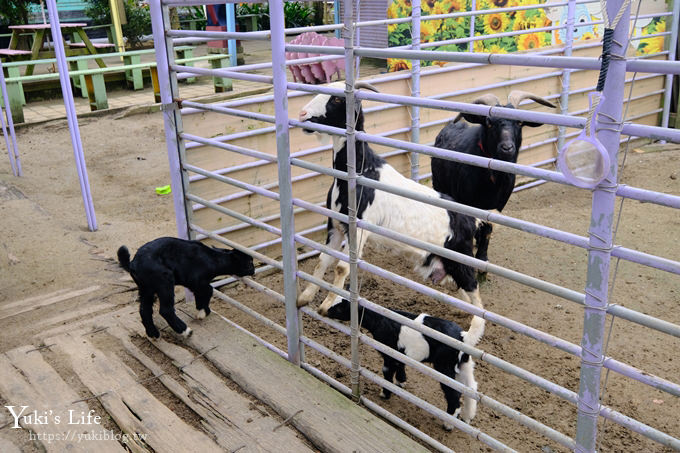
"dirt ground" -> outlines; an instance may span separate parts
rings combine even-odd
[[[170,183],[161,115],[157,114],[119,118],[107,117],[83,119],[80,126],[99,229],[96,233],[88,231],[66,121],[20,128],[17,135],[25,177],[13,178],[6,156],[0,162],[0,306],[66,288],[77,289],[99,284],[103,288],[93,298],[81,298],[69,304],[55,304],[0,320],[0,352],[30,342],[50,319],[69,323],[68,313],[85,305],[104,302],[112,307],[135,302],[134,292],[120,292],[122,273],[108,260],[122,243],[134,250],[155,237],[176,234],[172,197],[156,195],[154,188]],[[496,225],[489,252],[491,262],[579,291],[585,287],[586,251]],[[580,306],[492,275],[480,288],[486,309],[579,345],[583,315]],[[489,322],[479,348],[578,393],[579,359]],[[479,391],[572,437],[575,433],[576,412],[574,406],[478,360],[476,371]],[[504,214],[585,236],[589,224],[590,192],[546,184],[514,194]],[[613,302],[680,325],[680,277],[621,261],[613,290]],[[618,319],[614,323],[607,355],[675,383],[680,375],[679,339]],[[626,200],[615,243],[675,260],[680,259],[680,218],[675,210]],[[604,401],[610,407],[673,436],[680,437],[680,399],[612,373],[608,375]],[[673,145],[660,152],[630,152],[622,179],[623,183],[680,196],[680,147]],[[361,290],[364,297],[387,306],[452,319],[467,328],[470,316],[370,274],[361,274]],[[432,416],[395,397],[385,402],[378,397],[379,387],[363,381],[364,394],[448,446],[462,452],[488,451],[484,445],[459,432],[446,433]],[[481,405],[473,425],[519,451],[565,451],[560,446]],[[608,421],[601,436],[600,452],[667,451],[666,449]],[[241,285],[224,291],[285,326],[284,308],[272,299]],[[285,339],[214,297],[214,309],[285,350]],[[347,356],[350,344],[346,337],[305,317],[304,334]],[[438,384],[410,369],[406,389],[443,409],[446,405]],[[410,267],[395,260],[388,253],[368,247],[365,260],[417,280]],[[348,371],[307,348],[307,361],[349,386]],[[382,362],[375,351],[362,347],[362,365],[379,374]],[[260,282],[282,293],[280,274],[256,278]],[[310,272],[316,260],[309,260],[300,266]],[[315,305],[325,296],[319,292]]]

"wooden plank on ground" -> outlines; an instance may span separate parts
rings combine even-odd
[[[108,303],[91,303],[77,309],[69,310],[65,312],[49,318],[43,319],[33,325],[35,329],[38,329],[59,324],[63,325],[68,324],[72,321],[85,316],[90,316],[96,313],[115,307],[115,305]]]
[[[17,414],[21,412],[21,406],[28,406],[23,413],[27,415],[35,412],[45,417],[29,419],[20,418],[20,424],[25,429],[29,429],[35,433],[37,442],[43,446],[46,451],[99,452],[124,452],[125,450],[116,440],[106,441],[101,440],[106,429],[98,423],[78,424],[81,414],[89,414],[90,409],[85,402],[73,403],[81,398],[76,393],[42,357],[39,351],[30,351],[36,347],[30,345],[17,348],[0,355],[0,394],[12,405],[17,406],[15,410]],[[98,440],[94,435],[100,435]]]
[[[189,426],[143,387],[120,360],[112,355],[106,355],[94,346],[81,335],[70,333],[61,336],[48,338],[49,343],[55,343],[54,349],[66,355],[71,366],[82,382],[95,395],[100,395],[98,399],[124,433],[129,434],[132,439],[137,440],[139,434],[143,435],[144,442],[156,452],[173,451],[198,451],[202,452],[223,451],[220,447],[204,434]]]
[[[59,291],[50,295],[45,298],[39,296],[28,299],[7,304],[4,304],[0,309],[0,320],[48,305],[60,302],[84,295],[88,294],[100,289],[100,285],[94,285],[87,288],[66,292]]]
[[[190,323],[194,333],[187,343],[199,351],[206,351],[215,345],[220,347],[204,354],[222,373],[229,377],[243,389],[274,409],[283,418],[293,417],[289,423],[303,433],[316,447],[325,452],[424,452],[428,450],[407,436],[306,372],[265,348],[250,337],[229,326],[215,315],[198,322]]]
[[[312,451],[297,437],[292,429],[286,426],[273,430],[279,424],[276,420],[254,407],[248,398],[228,388],[222,379],[212,372],[200,361],[195,360],[196,355],[186,349],[161,339],[151,343],[171,359],[191,391],[188,391],[174,379],[166,374],[162,375],[159,379],[168,389],[204,419],[203,423],[207,430],[213,434],[220,445],[230,451],[238,449],[244,453],[251,452],[270,452],[293,451],[301,453]],[[139,322],[131,317],[122,320],[128,330],[111,329],[110,333],[118,337],[129,352],[156,375],[163,373],[162,368],[135,346],[129,339],[129,334],[144,335]]]

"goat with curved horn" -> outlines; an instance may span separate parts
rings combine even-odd
[[[447,124],[436,137],[435,147],[508,162],[516,163],[522,143],[522,128],[527,127],[539,127],[540,123],[467,113],[460,113],[455,120]],[[431,162],[433,187],[436,191],[446,194],[458,202],[482,209],[502,211],[512,194],[516,179],[514,174],[432,157]],[[508,96],[508,103],[504,106],[494,94],[486,94],[476,99],[473,103],[510,108],[517,108],[522,100],[530,99],[543,105],[556,108],[552,103],[534,94],[513,89]],[[476,235],[477,249],[476,258],[486,261],[488,257],[489,238],[492,231],[492,225],[485,222]],[[467,121],[458,121],[463,118]]]
[[[500,105],[500,101],[497,96],[491,93],[486,94],[481,96],[474,100],[472,104],[482,104],[490,106],[495,106]],[[452,122],[456,123],[465,117],[463,113],[459,113]]]
[[[366,82],[360,81],[359,81],[354,84],[355,89],[363,89],[361,88],[367,89],[374,92],[379,93],[379,90],[374,86]]]
[[[509,93],[508,98],[508,103],[512,105],[514,108],[518,108],[519,104],[525,99],[530,99],[541,104],[549,107],[556,108],[556,105],[555,105],[543,98],[532,93],[524,91],[514,90]]]
[[[495,95],[491,93],[486,94],[479,97],[472,102],[475,104],[482,104],[491,106],[495,106],[500,104],[500,102],[499,98]]]

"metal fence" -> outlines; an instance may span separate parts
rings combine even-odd
[[[612,162],[608,177],[592,190],[591,226],[587,237],[386,185],[355,173],[354,153],[348,152],[348,172],[342,172],[299,159],[305,152],[291,155],[289,128],[302,126],[300,122],[289,118],[288,99],[307,93],[325,93],[346,98],[350,107],[356,98],[412,107],[412,142],[367,133],[306,124],[306,128],[346,136],[350,150],[356,140],[392,147],[399,152],[412,154],[411,176],[418,181],[429,176],[420,172],[417,156],[423,154],[568,185],[567,177],[556,171],[449,151],[418,143],[419,109],[434,109],[524,120],[562,126],[559,143],[569,136],[563,128],[584,128],[586,119],[566,114],[570,71],[601,68],[598,59],[563,56],[553,56],[550,51],[527,55],[429,51],[415,39],[411,48],[372,49],[353,46],[354,28],[377,22],[352,23],[350,8],[343,24],[314,27],[316,31],[344,30],[345,48],[286,45],[285,35],[312,29],[284,29],[282,0],[269,0],[271,31],[241,33],[171,30],[168,7],[222,2],[207,0],[151,0],[151,10],[178,232],[181,237],[208,238],[244,251],[265,264],[258,273],[272,268],[283,272],[283,295],[247,277],[243,282],[285,306],[286,326],[280,325],[222,292],[214,294],[287,338],[286,352],[237,325],[274,351],[348,395],[437,450],[448,451],[456,446],[444,445],[360,394],[359,378],[378,384],[494,449],[512,451],[510,447],[358,365],[360,341],[453,388],[563,446],[576,451],[596,451],[599,418],[607,419],[670,448],[680,449],[680,440],[601,404],[600,381],[603,370],[611,370],[676,397],[680,396],[680,383],[671,382],[605,355],[605,320],[608,314],[680,338],[680,326],[609,302],[610,262],[614,257],[680,275],[680,262],[614,245],[613,232],[616,196],[680,209],[680,197],[617,183],[617,158],[622,135],[680,142],[680,131],[622,121],[625,73],[653,74],[680,74],[680,62],[618,58],[611,60],[602,109],[614,122],[597,133]],[[347,216],[293,196],[293,166],[348,181],[350,206],[356,202],[356,186],[370,187],[585,249],[588,253],[587,285],[582,293],[513,270],[421,242],[357,218],[352,208]],[[583,341],[578,345],[474,305],[361,260],[357,255],[356,232],[361,228],[551,294],[584,307]],[[578,394],[480,349],[469,346],[404,317],[360,296],[356,275],[360,269],[411,288],[434,299],[575,356],[582,360]],[[368,308],[562,398],[577,408],[576,437],[564,434],[359,333],[358,306]],[[418,60],[434,60],[489,65],[518,65],[554,68],[565,72],[561,114],[539,113],[420,97]],[[178,80],[202,73],[273,84],[274,116],[238,109],[249,101],[238,100],[214,105],[179,100]],[[272,63],[211,70],[175,65],[173,46],[182,42],[215,39],[267,40],[271,43]],[[183,117],[205,110],[274,124],[277,155],[227,144],[225,137],[203,137],[183,132]],[[412,73],[397,77],[412,77],[412,97],[354,91],[356,57],[396,57],[414,60]],[[276,162],[279,179],[274,186],[253,185],[230,176],[230,169],[208,170],[186,161],[186,150],[205,143],[225,151],[257,159],[244,166]],[[279,213],[255,219],[223,205],[224,198],[209,201],[192,192],[193,182],[208,178],[279,202]],[[286,64],[323,60],[326,55],[344,55],[346,63],[346,90],[287,82]],[[353,316],[349,327],[319,315],[309,307],[296,308],[297,280],[308,281],[350,300]],[[323,229],[323,225],[297,232],[294,222],[296,212],[311,211],[349,224],[349,255],[345,255],[305,236]],[[350,264],[350,290],[335,287],[298,269],[297,261],[323,252]],[[302,333],[302,313],[351,337],[351,358],[345,358]],[[305,361],[304,347],[312,348],[350,370],[350,388]],[[193,215],[196,209],[209,209],[239,220],[239,225],[213,232],[196,223]],[[622,8],[623,16],[613,35],[618,51],[627,46],[630,12],[630,2],[611,0],[605,4],[611,18]],[[248,247],[230,240],[228,233],[252,225],[276,235],[278,239]],[[420,17],[416,4],[411,18],[376,21],[382,24],[413,21],[413,30],[418,30],[420,20],[485,14],[479,11]],[[321,57],[285,62],[285,51],[319,53]],[[672,43],[677,42],[680,2],[676,0],[672,14]],[[280,261],[259,252],[274,243],[280,243],[283,257]],[[549,4],[573,10],[578,0]],[[271,67],[274,75],[251,74],[247,71]],[[573,14],[564,26],[568,37],[573,28]],[[296,255],[300,245],[312,248],[312,252]],[[348,108],[348,124],[353,124],[354,108]],[[456,41],[467,42],[482,38],[473,36]],[[231,134],[258,134],[264,129]],[[281,228],[267,222],[279,218]],[[667,126],[667,101],[662,125]],[[539,8],[546,5],[533,5],[520,8]],[[676,54],[673,43],[668,55]]]

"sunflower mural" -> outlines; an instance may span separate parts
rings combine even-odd
[[[556,44],[563,44],[566,38],[564,29],[547,32],[532,32],[514,36],[493,36],[514,31],[525,31],[564,24],[566,20],[567,8],[558,6],[548,7],[510,12],[491,13],[476,17],[474,21],[474,36],[486,38],[473,41],[473,51],[483,53],[506,53],[518,51],[526,51]],[[459,39],[469,37],[471,17],[421,21],[421,43]],[[596,3],[576,4],[575,18],[574,41],[600,40],[603,32],[602,26],[589,23],[601,20],[600,6]],[[635,36],[643,36],[642,40],[634,41],[638,55],[656,53],[663,50],[665,36],[643,37],[666,31],[666,22],[664,18],[638,19]],[[451,13],[471,10],[471,0],[423,0],[421,4],[422,16]],[[557,2],[561,0],[476,0],[476,10],[486,10]],[[388,25],[388,46],[393,47],[411,44],[411,28],[410,23]],[[411,16],[411,0],[393,0],[387,11],[387,18],[402,18]],[[646,14],[666,10],[664,0],[648,0],[648,4],[640,14]],[[388,59],[388,71],[396,71],[411,68],[411,60]],[[462,51],[469,51],[468,43],[450,44],[431,48],[427,50]],[[444,62],[430,61],[422,61],[421,66],[444,65]]]
[[[472,42],[474,52],[505,53],[536,48],[550,45],[553,41],[550,33],[542,32],[509,37],[493,37],[493,35],[513,31],[530,29],[550,26],[551,22],[542,8],[522,11],[492,13],[475,18],[474,27],[474,36],[488,36],[489,38]],[[470,34],[471,17],[421,21],[421,43],[468,38]],[[471,0],[424,0],[421,5],[422,16],[452,13],[471,10]],[[409,23],[388,25],[388,43],[389,47],[411,45],[411,27]],[[545,0],[476,0],[477,9],[495,9],[515,6],[545,3]],[[411,17],[411,0],[394,0],[387,9],[387,18],[396,18]],[[388,59],[388,67],[391,72],[411,68],[411,60]],[[428,50],[461,51],[470,50],[467,43],[451,44],[431,48]],[[444,65],[446,62],[422,61],[421,66]]]
[[[638,41],[636,52],[637,55],[653,54],[664,51],[664,44],[665,40],[664,36],[656,36],[648,38],[643,38],[647,35],[653,35],[658,33],[662,33],[666,31],[666,22],[665,18],[654,18],[649,24],[641,28],[642,39]]]

